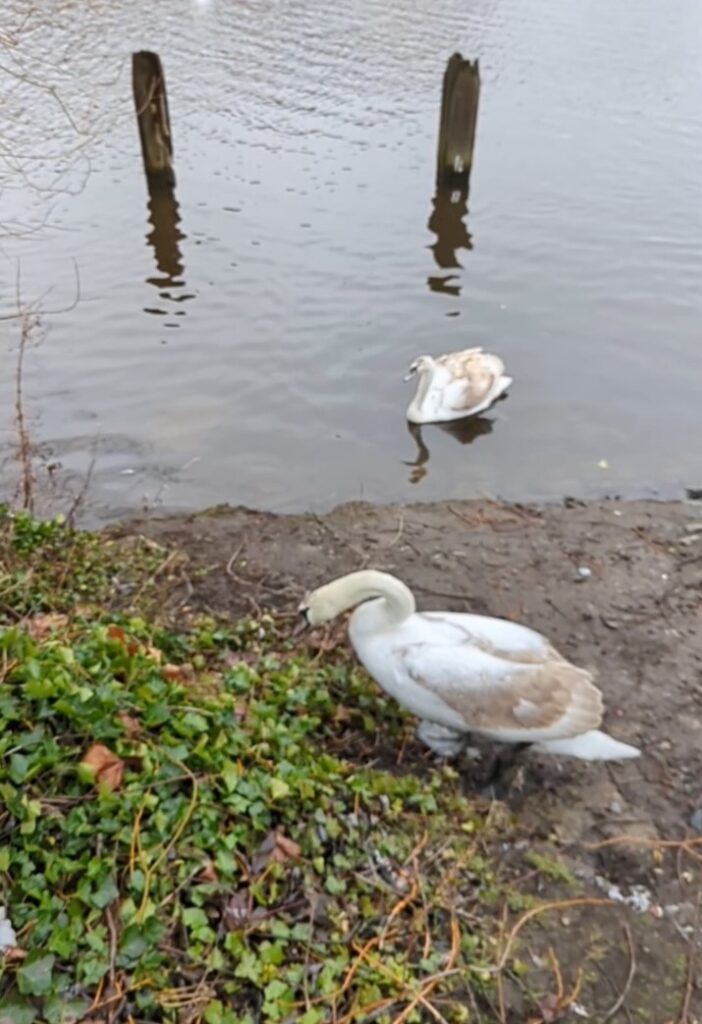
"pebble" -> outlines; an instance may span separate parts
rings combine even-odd
[[[589,567],[585,566],[579,566],[576,571],[576,581],[582,581],[588,579],[592,576],[592,571]]]
[[[702,807],[695,809],[689,820],[689,823],[692,829],[701,834],[702,834]]]
[[[621,814],[623,809],[622,805],[619,801],[614,800],[610,804],[609,808],[610,812],[617,815]]]

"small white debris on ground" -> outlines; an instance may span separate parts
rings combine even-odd
[[[0,904],[0,952],[17,947],[17,938],[13,927],[7,916],[6,908]]]
[[[627,905],[638,913],[655,912],[658,908],[654,908],[652,894],[645,886],[639,885],[631,886],[629,895],[625,895],[620,888],[602,876],[597,875],[595,879],[597,886],[606,893],[608,899]]]

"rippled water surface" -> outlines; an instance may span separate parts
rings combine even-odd
[[[40,459],[79,481],[92,465],[91,502],[104,515],[151,504],[190,508],[225,501],[278,510],[323,509],[345,499],[404,500],[497,495],[519,499],[609,493],[674,495],[702,480],[699,436],[702,431],[702,5],[696,0],[532,0],[395,0],[272,2],[268,0],[101,0],[47,3],[37,10],[13,0],[0,15],[0,141],[0,313],[15,309],[18,264],[22,301],[41,300],[46,332],[36,331],[25,352],[23,406]],[[412,436],[403,415],[411,394],[401,377],[415,355],[481,344],[501,354],[516,382],[508,398],[482,418],[453,431],[432,427]],[[482,99],[467,215],[434,199],[434,167],[441,75],[453,50],[481,59]],[[131,96],[130,53],[142,47],[158,50],[165,66],[175,147],[177,207],[148,203]],[[0,440],[5,491],[16,475],[14,416],[18,323],[0,321]]]

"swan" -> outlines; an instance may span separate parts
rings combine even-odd
[[[598,730],[603,716],[603,698],[590,673],[569,663],[537,632],[510,621],[478,615],[448,612],[417,612],[412,592],[399,578],[373,569],[347,574],[309,593],[298,607],[307,625],[318,626],[355,607],[349,623],[349,639],[360,662],[388,694],[420,719],[418,737],[442,758],[458,755],[465,746],[470,732],[506,744],[530,744],[541,752],[592,760],[614,760],[638,757],[641,751]]]
[[[451,421],[474,415],[486,410],[512,384],[512,378],[505,375],[505,365],[498,356],[483,352],[482,348],[477,347],[436,357],[421,355],[411,365],[405,380],[409,380],[416,374],[419,379],[416,393],[407,410],[407,418],[411,423],[420,424]]]

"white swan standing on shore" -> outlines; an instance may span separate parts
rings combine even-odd
[[[506,376],[504,362],[497,356],[483,352],[482,348],[478,347],[436,357],[422,355],[412,363],[404,380],[408,380],[416,374],[419,379],[416,393],[407,410],[407,418],[411,423],[422,424],[451,421],[477,414],[486,410],[512,384],[512,377]]]
[[[413,594],[402,581],[384,572],[365,570],[345,575],[311,592],[299,607],[308,624],[316,627],[355,606],[349,625],[349,639],[361,663],[387,693],[420,718],[419,737],[440,756],[460,754],[471,732],[506,744],[533,744],[538,751],[590,760],[615,760],[637,757],[640,751],[599,731],[603,713],[602,696],[588,672],[569,663],[538,632],[503,619],[447,612],[417,612]]]

